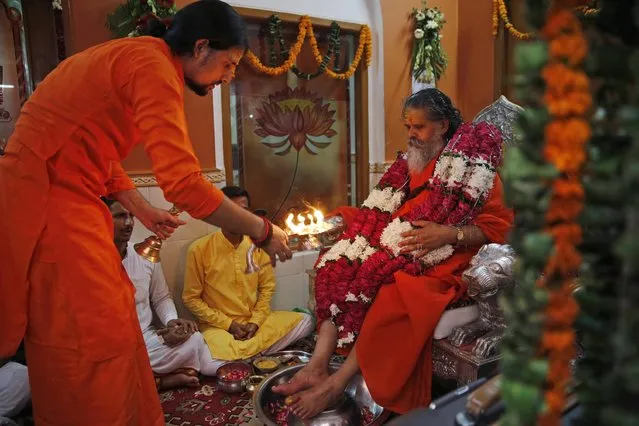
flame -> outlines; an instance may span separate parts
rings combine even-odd
[[[332,224],[325,222],[323,213],[319,210],[313,207],[311,207],[312,212],[308,211],[304,214],[298,213],[296,217],[293,213],[290,213],[285,221],[288,234],[293,235],[310,235],[322,233],[332,228]]]

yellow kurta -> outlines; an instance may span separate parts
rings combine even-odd
[[[294,312],[276,311],[272,312],[270,308],[271,299],[275,291],[275,280],[273,268],[269,265],[252,274],[245,274],[247,252],[252,242],[246,236],[236,249],[226,238],[220,230],[194,242],[189,248],[186,261],[183,300],[184,304],[199,320],[201,331],[214,358],[225,360],[247,359],[269,348],[293,329],[302,320],[302,314]],[[235,340],[228,330],[233,320],[241,324],[254,323],[260,326],[254,337],[245,341]],[[263,265],[269,262],[269,257],[265,252],[261,251],[254,254],[257,265]]]

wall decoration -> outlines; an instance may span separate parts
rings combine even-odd
[[[23,21],[22,8],[21,2],[14,0],[0,0],[0,156],[4,146],[12,133],[21,108],[31,91],[31,84],[30,71],[25,53],[26,49],[26,38]]]
[[[253,132],[262,138],[262,143],[274,149],[274,153],[278,155],[285,155],[293,148],[298,152],[304,148],[310,155],[317,155],[318,149],[325,148],[330,142],[337,132],[331,128],[335,120],[336,109],[330,109],[330,105],[313,93],[301,88],[292,89],[289,87],[272,95],[256,109],[255,120],[258,126]]]
[[[269,20],[266,36],[269,46],[269,63],[273,63],[276,58],[274,51],[274,37],[279,44],[280,56],[284,62],[278,66],[267,66],[250,48],[245,57],[256,71],[273,76],[283,75],[290,70],[297,71],[296,63],[307,36],[309,38],[313,56],[319,68],[315,73],[299,76],[308,80],[323,74],[326,74],[332,78],[346,80],[354,74],[363,58],[368,68],[372,61],[372,37],[370,29],[366,24],[361,27],[358,46],[353,59],[345,72],[338,72],[327,66],[335,54],[335,62],[339,61],[339,27],[335,22],[331,27],[331,33],[327,54],[321,55],[311,20],[308,16],[300,16],[297,35],[293,44],[288,49],[281,35],[281,22],[275,14]]]
[[[150,18],[153,17],[168,23],[177,12],[177,8],[174,0],[127,0],[125,3],[121,4],[111,13],[106,17],[106,26],[112,33],[115,38],[132,37],[139,36]]]
[[[302,78],[290,69],[283,75],[273,76],[259,71],[243,60],[238,68],[236,77],[228,87],[229,127],[225,139],[230,145],[227,151],[232,162],[227,167],[233,171],[233,180],[228,182],[245,187],[251,194],[252,204],[265,208],[271,216],[280,210],[274,221],[282,223],[291,210],[306,208],[307,203],[326,212],[338,206],[351,204],[354,200],[357,135],[355,121],[356,107],[353,81],[331,78],[326,72],[311,79]],[[250,49],[268,60],[269,49],[264,28],[268,28],[268,19],[248,21]],[[348,64],[353,58],[357,48],[357,33],[343,31],[340,38],[340,64]],[[297,55],[296,65],[301,73],[317,68],[312,46],[305,42]],[[281,35],[287,45],[293,45],[299,34],[299,22],[282,23]],[[331,34],[331,26],[317,29],[318,40],[326,40]]]
[[[510,21],[508,11],[505,0],[493,0],[492,28],[493,34],[496,37],[499,31],[500,20],[504,22],[504,28],[514,37],[521,40],[526,40],[534,38],[537,36],[534,32],[522,32],[516,29]],[[574,6],[574,11],[588,18],[595,17],[600,10],[595,7],[587,5],[580,5],[575,7]],[[585,0],[580,3],[597,3],[594,1],[589,1]]]
[[[421,9],[413,9],[411,16],[413,20],[414,29],[413,34],[412,66],[411,70],[413,85],[413,92],[429,87],[434,87],[445,71],[448,63],[446,54],[441,44],[441,40],[443,36],[441,33],[442,28],[445,23],[444,14],[436,7],[428,9],[426,0],[423,0]]]

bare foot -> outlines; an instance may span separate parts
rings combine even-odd
[[[287,396],[311,387],[323,381],[329,376],[326,368],[316,368],[308,364],[298,371],[289,382],[277,385],[272,388],[273,392]]]
[[[345,386],[341,386],[335,381],[330,378],[321,382],[309,389],[298,393],[292,396],[296,401],[290,406],[294,414],[303,420],[313,417],[337,403],[344,394]]]
[[[199,386],[199,378],[197,377],[179,373],[180,374],[173,374],[161,377],[160,382],[159,389],[162,390],[180,387],[195,387]]]

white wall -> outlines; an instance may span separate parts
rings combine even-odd
[[[288,13],[352,23],[369,25],[372,31],[373,41],[373,60],[369,72],[369,85],[368,89],[369,109],[369,163],[384,163],[385,132],[384,127],[384,95],[383,64],[383,32],[381,8],[380,0],[231,0],[227,0],[229,4],[234,6],[266,10],[283,13]],[[214,121],[216,152],[216,167],[223,170],[224,165],[222,121],[227,117],[222,117],[221,98],[220,88],[216,88],[213,93],[214,105]]]

